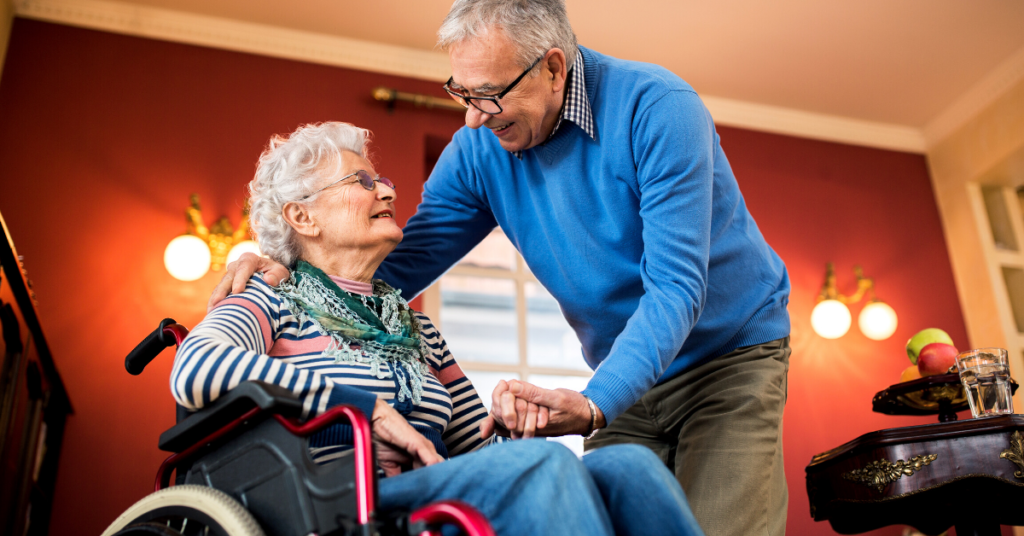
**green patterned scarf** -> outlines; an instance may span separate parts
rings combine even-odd
[[[277,292],[301,322],[309,321],[315,324],[322,335],[331,336],[332,342],[322,355],[335,358],[335,363],[368,364],[373,375],[379,379],[394,377],[398,386],[397,399],[400,403],[408,399],[418,405],[422,399],[424,374],[428,373],[427,358],[429,350],[420,336],[420,325],[400,292],[380,280],[373,280],[373,296],[363,296],[343,290],[321,270],[300,259],[290,278],[277,287]],[[387,363],[387,371],[380,366]]]

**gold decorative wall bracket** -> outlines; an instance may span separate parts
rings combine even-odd
[[[906,461],[900,460],[893,462],[883,459],[870,462],[864,468],[851,471],[842,475],[843,478],[865,486],[872,487],[881,493],[887,485],[898,480],[904,476],[911,476],[936,459],[938,454],[927,454],[913,457]]]
[[[187,233],[198,237],[209,245],[211,252],[211,269],[215,271],[222,269],[225,264],[231,248],[238,243],[249,239],[248,215],[249,211],[248,198],[245,202],[238,230],[233,228],[227,217],[223,216],[208,229],[203,223],[198,194],[193,193],[190,197],[190,206],[186,211]]]
[[[1006,459],[1014,463],[1019,469],[1013,474],[1017,478],[1024,479],[1024,438],[1019,431],[1015,431],[1011,436],[1010,441],[1010,448],[1002,451],[999,456],[1002,459]]]
[[[833,263],[826,263],[826,279],[817,298],[818,302],[831,299],[836,300],[844,304],[853,304],[857,303],[864,298],[866,293],[869,297],[869,301],[874,301],[874,282],[872,278],[864,277],[862,268],[859,266],[854,266],[854,270],[857,284],[857,290],[852,294],[847,296],[839,293]]]

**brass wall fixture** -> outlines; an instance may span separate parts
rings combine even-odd
[[[1019,431],[1014,431],[1010,439],[1010,448],[1002,451],[999,457],[1002,459],[1006,459],[1014,463],[1019,469],[1014,472],[1014,476],[1020,479],[1024,479],[1024,438]]]
[[[440,109],[465,113],[466,108],[450,98],[443,98],[412,93],[403,92],[393,89],[385,87],[376,87],[371,92],[374,99],[388,103],[389,109],[393,109],[395,102],[405,102],[410,103],[418,107],[424,107],[430,109]]]
[[[811,321],[814,331],[823,338],[836,339],[846,334],[852,322],[852,317],[847,305],[857,303],[866,297],[868,301],[858,317],[858,324],[863,334],[872,340],[885,340],[895,332],[898,320],[895,311],[887,304],[877,299],[874,293],[874,279],[865,277],[860,266],[854,266],[857,288],[852,295],[840,295],[836,282],[833,264],[827,262],[825,282],[817,299],[817,304],[812,312]]]
[[[847,480],[876,489],[881,493],[887,485],[898,480],[904,476],[911,476],[938,458],[936,453],[915,456],[906,461],[900,460],[893,462],[883,459],[870,462],[863,468],[844,473],[842,477]]]
[[[243,207],[241,220],[238,229],[234,229],[229,220],[223,216],[208,228],[204,224],[197,194],[191,194],[190,205],[186,210],[186,232],[172,240],[165,250],[164,259],[165,267],[172,276],[183,281],[192,281],[200,278],[210,270],[219,271],[227,264],[247,252],[259,253],[258,245],[249,237],[248,212],[248,201]]]

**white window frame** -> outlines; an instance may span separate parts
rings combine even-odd
[[[992,229],[982,190],[987,185],[971,182],[966,184],[968,196],[975,218],[979,240],[984,254],[984,259],[998,312],[998,321],[1002,329],[1009,357],[1011,376],[1021,377],[1021,371],[1024,371],[1024,333],[1019,332],[1011,303],[1010,293],[1005,283],[1002,271],[1003,267],[1024,269],[1024,205],[1024,200],[1015,188],[1007,186],[1000,188],[1008,217],[1011,231],[1017,244],[1017,250],[1002,249],[996,246],[996,241]]]
[[[486,363],[461,359],[459,355],[452,353],[462,369],[466,371],[501,372],[516,374],[525,381],[529,381],[530,375],[575,376],[589,378],[593,376],[593,371],[555,367],[544,367],[528,364],[528,338],[526,288],[528,282],[541,284],[531,272],[521,254],[512,246],[515,256],[515,271],[498,268],[487,268],[457,264],[446,275],[466,276],[510,280],[515,283],[518,345],[518,364]],[[423,312],[430,317],[441,334],[445,335],[441,311],[440,279],[422,293]],[[501,232],[496,228],[495,233]],[[507,239],[502,232],[502,237]]]

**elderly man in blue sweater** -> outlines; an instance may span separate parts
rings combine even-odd
[[[783,262],[765,241],[748,211],[709,114],[695,91],[676,75],[656,65],[621,60],[578,46],[561,0],[456,0],[439,32],[440,45],[449,52],[453,74],[444,89],[466,107],[466,126],[457,132],[426,183],[422,202],[404,230],[404,239],[375,274],[411,298],[423,290],[479,243],[496,225],[501,227],[540,281],[557,300],[596,372],[584,391],[546,390],[520,381],[501,383],[493,395],[492,419],[483,434],[510,431],[514,436],[584,434],[586,449],[626,442],[650,446],[675,473],[702,528],[710,535],[784,534],[787,498],[782,451],[782,421],[789,356],[788,277]],[[252,256],[237,266],[234,286],[241,288],[253,270],[269,270]],[[271,280],[285,276],[282,267],[269,267]],[[215,299],[231,285],[229,273]]]

